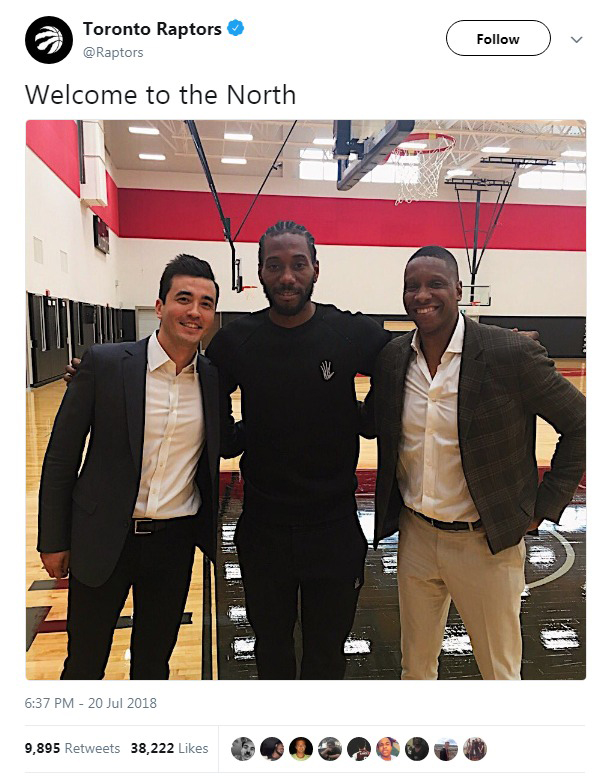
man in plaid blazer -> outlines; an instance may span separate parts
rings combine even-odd
[[[367,433],[378,436],[379,466],[376,491],[375,543],[400,528],[398,575],[402,636],[403,679],[434,679],[451,596],[467,628],[482,677],[489,679],[519,679],[521,662],[520,599],[524,589],[525,533],[536,530],[545,518],[557,523],[583,473],[585,462],[585,397],[558,373],[542,345],[512,331],[476,323],[458,314],[461,289],[455,257],[442,247],[424,247],[412,256],[405,270],[404,305],[418,329],[391,341],[380,353],[366,407]],[[535,451],[536,414],[548,421],[561,435],[550,467],[539,487]]]

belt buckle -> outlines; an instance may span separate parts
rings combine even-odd
[[[146,521],[149,519],[134,519],[134,534],[137,535],[148,535],[152,534],[152,530],[139,530],[138,527],[139,522]]]

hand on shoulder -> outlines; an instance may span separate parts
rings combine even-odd
[[[63,375],[63,379],[66,384],[69,384],[76,373],[81,362],[81,359],[75,357],[71,359],[71,363],[65,366],[65,374]]]

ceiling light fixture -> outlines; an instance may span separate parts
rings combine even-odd
[[[129,126],[129,132],[134,134],[151,135],[159,135],[160,131],[157,128],[148,126],[147,127]]]
[[[480,150],[485,153],[496,154],[505,154],[509,152],[510,148],[501,146],[485,146]]]
[[[224,132],[224,140],[243,141],[253,141],[253,135],[249,133],[238,133]]]
[[[157,154],[139,153],[139,158],[142,160],[159,161],[163,161],[167,158],[162,154]]]
[[[247,162],[246,158],[232,157],[222,157],[220,161],[224,164],[241,165],[245,165]]]

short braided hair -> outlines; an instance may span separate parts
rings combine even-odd
[[[314,237],[303,225],[298,224],[293,221],[280,221],[267,229],[260,239],[259,243],[258,258],[260,267],[263,261],[263,256],[264,246],[266,238],[286,234],[295,234],[304,236],[308,244],[311,256],[311,260],[313,264],[317,262],[317,256]]]

